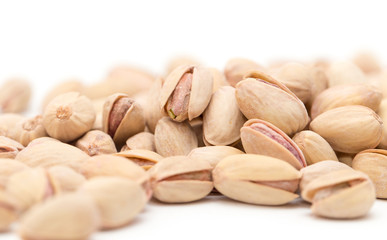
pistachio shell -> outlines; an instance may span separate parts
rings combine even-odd
[[[293,140],[291,139],[283,132],[278,128],[268,122],[258,119],[251,119],[245,123],[241,129],[241,137],[242,143],[246,153],[256,154],[260,154],[269,156],[280,159],[287,162],[297,169],[301,169],[301,168],[306,166],[305,159],[302,152]],[[255,126],[260,127],[256,130]]]
[[[5,113],[0,115],[0,136],[4,136],[15,139],[14,138],[13,133],[13,131],[17,123],[24,119],[24,117],[23,116],[19,114],[9,113]]]
[[[204,147],[201,147],[193,149],[188,155],[191,159],[196,160],[204,160],[208,162],[212,167],[213,168],[223,159],[228,156],[238,154],[242,154],[244,153],[240,150],[236,148],[229,146],[208,146]]]
[[[243,125],[246,120],[243,115],[239,109],[235,96],[235,89],[229,86],[225,86],[218,89],[213,95],[211,99],[210,103],[207,108],[203,114],[203,136],[206,142],[212,145],[230,145],[234,143],[240,139],[240,129]]]
[[[230,85],[227,81],[225,75],[217,69],[215,68],[209,68],[210,73],[211,72],[213,80],[213,89],[212,91],[213,93],[217,91],[220,87],[225,86],[230,86]]]
[[[72,169],[68,167],[58,165],[60,166],[54,166],[47,169],[47,174],[50,180],[55,191],[56,192],[69,192],[76,191],[86,180],[84,176],[76,172]]]
[[[311,165],[318,162],[326,160],[334,160],[339,161],[334,151],[327,141],[319,135],[312,131],[306,130],[298,133],[293,137],[293,140],[302,151],[306,161],[307,165]]]
[[[350,167],[352,167],[352,162],[355,155],[356,154],[350,154],[346,153],[336,152],[339,162],[343,163],[349,166]]]
[[[117,152],[117,151],[112,138],[107,134],[99,130],[92,130],[87,133],[75,143],[75,146],[91,156],[102,154],[112,154]]]
[[[167,116],[164,110],[165,109],[160,109],[160,105],[159,101],[162,85],[164,81],[162,78],[157,78],[150,88],[148,92],[148,97],[146,103],[144,107],[144,114],[146,122],[146,124],[152,134],[153,132],[154,134],[157,123],[162,117]]]
[[[327,88],[328,88],[328,78],[325,71],[323,67],[317,65],[312,65],[308,67],[310,67],[311,81],[311,96],[308,102],[307,103],[308,108],[310,109],[316,97],[323,91]]]
[[[250,154],[240,154],[227,157],[218,163],[213,171],[214,185],[217,190],[224,195],[235,200],[252,204],[273,205],[280,205],[288,203],[298,197],[299,195],[292,193],[296,191],[301,174],[289,164],[281,160],[267,156]],[[289,191],[278,187],[279,185],[286,186],[295,184],[296,188]],[[277,186],[269,184],[277,183]]]
[[[364,83],[366,80],[364,73],[360,70],[360,68],[353,63],[349,61],[341,61],[337,62],[332,62],[327,70],[327,74],[329,81],[329,86],[331,87],[339,85],[348,84],[360,83]]]
[[[203,160],[193,160],[184,156],[175,156],[166,158],[156,164],[153,168],[149,170],[150,175],[155,198],[163,202],[173,203],[190,202],[198,200],[203,198],[210,193],[213,188],[213,184],[211,178],[211,167],[209,163]]]
[[[97,229],[100,221],[97,208],[92,200],[89,196],[77,193],[78,194],[69,194],[55,197],[42,204],[36,206],[27,213],[22,219],[18,231],[22,239],[53,239],[60,240],[83,239],[88,239],[91,234]]]
[[[248,119],[257,118],[267,121],[273,124],[289,135],[293,134],[305,128],[309,120],[307,112],[303,103],[288,89],[282,84],[268,75],[260,72],[253,72],[246,76],[247,78],[236,85],[236,97],[238,105],[241,111]]]
[[[387,100],[386,98],[382,100],[378,111],[378,115],[379,115],[383,122],[387,122]],[[382,139],[378,146],[378,148],[380,148],[387,149],[387,124],[383,124],[383,134]]]
[[[165,157],[179,155],[187,155],[190,151],[198,146],[198,141],[195,133],[190,125],[186,122],[179,123],[174,121],[168,117],[163,117],[165,118],[160,119],[156,127],[155,134],[155,145],[158,153]]]
[[[202,147],[206,145],[205,144],[203,138],[203,121],[202,117],[199,117],[194,119],[190,121],[189,122],[189,123],[195,133],[196,136],[198,141],[198,147]]]
[[[18,172],[28,169],[28,167],[24,164],[13,159],[1,159],[0,162],[0,191],[5,188],[8,180],[12,175]]]
[[[124,94],[118,93],[112,95],[106,99],[104,106],[103,115],[103,131],[110,134],[112,126],[112,121],[119,121],[119,125],[111,136],[117,145],[122,146],[128,138],[144,130],[145,126],[144,114],[141,106],[133,100],[131,106],[127,109],[115,109],[115,107],[120,107],[115,105],[116,102],[123,98],[129,98]],[[111,119],[111,114],[113,110],[118,112],[121,111],[126,110],[123,116],[118,116],[123,118],[121,119]]]
[[[353,61],[364,73],[368,74],[373,73],[380,72],[382,68],[379,60],[376,56],[369,52],[359,52],[354,56]]]
[[[366,149],[373,148],[377,146],[381,140],[382,136],[382,128],[383,124],[381,119],[375,112],[368,108],[363,106],[354,105],[352,106],[346,106],[332,109],[321,114],[314,119],[310,124],[310,129],[321,136],[331,145],[334,150],[347,153],[356,153]]]
[[[242,58],[232,58],[227,62],[225,67],[224,72],[225,75],[227,80],[231,86],[235,87],[237,83],[241,81],[248,72],[255,70],[261,70],[264,68],[263,67],[251,60]]]
[[[341,85],[329,88],[322,92],[315,100],[312,107],[311,112],[312,120],[320,114],[334,108],[351,105],[360,105],[368,107],[375,111],[379,110],[379,106],[382,99],[382,92],[377,88],[369,84],[354,84],[350,85]]]
[[[4,82],[0,88],[0,111],[4,113],[15,113],[24,111],[27,107],[31,96],[31,87],[29,82],[23,79],[14,78]]]
[[[116,177],[98,177],[90,180],[85,183],[79,191],[90,195],[98,207],[101,219],[101,229],[110,229],[124,226],[133,220],[143,209],[147,201],[147,198],[144,190],[139,183],[124,178]]]
[[[24,146],[20,144],[20,143],[9,138],[8,137],[0,136],[0,159],[3,158],[15,158],[19,152],[23,150],[24,148]]]
[[[156,164],[163,159],[163,157],[155,152],[143,149],[135,149],[133,150],[129,150],[117,153],[116,156],[119,156],[124,157],[129,160],[132,161],[140,166],[146,170],[149,170],[152,166]]]
[[[387,179],[384,177],[387,173],[387,150],[377,149],[369,149],[361,152],[357,154],[353,160],[352,165],[353,169],[360,171],[368,175],[372,181],[375,187],[376,191],[376,198],[387,198]]]
[[[12,222],[16,220],[17,216],[16,211],[14,204],[14,200],[10,195],[5,192],[1,190],[0,191],[0,233],[8,230]]]
[[[178,56],[169,60],[167,64],[166,71],[167,75],[169,74],[178,67],[180,66],[193,65],[200,65],[200,62],[196,59],[191,56]]]
[[[17,123],[13,131],[14,131],[13,135],[15,139],[23,145],[26,146],[33,140],[37,138],[48,136],[45,129],[43,125],[43,119],[41,115],[37,115],[33,117],[25,119],[22,120]]]
[[[57,96],[65,93],[72,92],[83,92],[84,88],[84,87],[81,81],[77,79],[69,79],[54,86],[45,96],[43,100],[42,105],[43,109],[47,106],[49,102]]]
[[[126,142],[127,150],[143,149],[146,150],[153,151],[155,152],[156,150],[154,136],[152,133],[146,132],[141,132],[129,138]]]

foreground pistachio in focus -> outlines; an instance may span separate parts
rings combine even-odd
[[[324,138],[332,147],[336,151],[347,153],[356,153],[366,149],[375,148],[381,141],[383,130],[383,123],[381,118],[371,109],[363,106],[355,105],[351,106],[346,106],[332,109],[321,114],[314,119],[310,124],[310,129]]]
[[[208,145],[231,145],[240,140],[240,129],[243,125],[246,120],[245,118],[239,109],[235,96],[235,88],[229,86],[225,86],[220,88],[213,94],[210,102],[207,108],[203,114],[203,141]]]
[[[144,130],[145,126],[144,114],[141,106],[135,101],[124,94],[116,93],[107,98],[103,108],[103,131],[110,135],[118,146],[122,146],[129,137],[134,135]]]
[[[302,192],[302,198],[307,201],[312,203],[311,209],[313,214],[323,217],[332,218],[344,219],[361,217],[367,214],[375,201],[375,189],[372,182],[366,174],[350,169],[346,169],[338,171],[334,171],[323,175],[310,182]]]
[[[204,160],[208,162],[212,167],[213,168],[223,159],[226,157],[237,154],[242,154],[244,153],[240,150],[234,147],[228,146],[208,146],[204,147],[201,147],[193,149],[188,155],[188,157],[194,160]]]
[[[15,158],[20,151],[24,149],[24,146],[20,144],[20,143],[9,138],[8,137],[0,136],[0,158]]]
[[[141,132],[131,137],[126,141],[126,145],[120,150],[122,151],[139,149],[142,149],[156,152],[156,150],[154,136],[152,133],[146,132]]]
[[[8,194],[2,190],[0,188],[0,233],[4,232],[8,230],[13,221],[15,221],[17,217],[17,209],[15,209],[14,202],[13,198]]]
[[[12,134],[14,138],[15,139],[23,145],[26,146],[34,139],[47,136],[47,134],[44,126],[43,125],[43,118],[40,114],[31,118],[27,118],[20,121],[16,124],[13,130],[13,134]]]
[[[297,169],[300,169],[306,166],[306,162],[303,153],[293,140],[278,128],[268,122],[258,119],[251,119],[246,122],[240,130],[242,143],[246,153],[257,154],[265,155],[280,159],[287,162]]]
[[[53,239],[64,240],[89,239],[90,235],[97,230],[100,224],[100,220],[98,210],[93,200],[85,194],[73,193],[54,197],[41,204],[35,206],[22,217],[18,232],[21,238],[29,240],[36,239]]]
[[[165,158],[149,170],[153,192],[154,192],[153,196],[160,201],[170,203],[180,203],[196,201],[203,198],[209,194],[213,188],[211,172],[212,168],[208,162],[203,160],[193,160],[185,156],[174,156],[172,157]]]
[[[76,147],[80,149],[86,153],[90,156],[98,155],[103,154],[112,154],[117,152],[115,145],[111,137],[107,134],[99,130],[93,130],[88,132],[83,136],[79,139],[77,141],[75,144]]]
[[[219,192],[228,197],[235,200],[247,203],[266,205],[282,205],[292,201],[298,197],[296,193],[301,176],[300,172],[286,162],[279,159],[261,155],[249,154],[241,154],[227,157],[219,162],[213,171],[214,186]]]
[[[96,177],[88,181],[80,188],[80,192],[87,194],[94,200],[99,210],[101,222],[100,227],[102,229],[111,229],[124,226],[131,222],[135,217],[138,214],[143,210],[147,201],[147,197],[144,190],[139,183],[124,178],[116,177]]]
[[[292,139],[297,145],[301,150],[305,158],[307,165],[311,165],[318,162],[326,160],[334,160],[339,161],[334,151],[327,141],[315,132],[308,130],[298,132]]]
[[[225,67],[224,69],[224,73],[225,75],[227,80],[231,86],[235,87],[237,83],[241,81],[248,72],[256,70],[261,70],[264,68],[263,67],[251,60],[242,58],[232,58],[227,62]]]
[[[190,151],[198,146],[198,141],[195,133],[192,128],[187,122],[183,122],[179,123],[174,121],[168,117],[164,117],[158,121],[155,131],[155,144],[157,152],[158,153],[163,156],[166,157],[178,155],[187,155]]]
[[[12,175],[18,172],[25,170],[29,168],[28,166],[18,161],[13,160],[15,159],[4,158],[0,160],[0,191],[5,188],[8,180]]]
[[[238,105],[242,113],[249,119],[255,118],[264,120],[270,122],[289,135],[293,134],[304,129],[308,123],[309,119],[305,106],[292,92],[281,83],[265,73],[255,71],[247,75],[245,80],[238,83],[236,87],[236,97]]]
[[[191,120],[201,115],[209,103],[211,98],[213,86],[213,81],[211,73],[208,69],[202,67],[190,66],[179,66],[167,76],[160,92],[160,108],[164,110],[169,116],[169,117],[175,121],[181,122],[187,119]]]
[[[92,103],[87,97],[81,95],[77,92],[69,92],[55,97],[46,107],[43,116],[43,124],[49,136],[50,136],[64,142],[69,142],[78,138],[91,129],[94,123],[96,116]]]
[[[163,157],[155,152],[143,149],[136,149],[132,150],[122,151],[114,155],[124,157],[140,166],[146,170],[148,170],[156,164],[163,159]]]
[[[0,87],[0,112],[7,113],[16,113],[24,111],[27,107],[31,96],[31,87],[28,81],[21,79],[14,78],[7,81]]]
[[[382,99],[382,92],[377,88],[369,84],[353,84],[349,85],[341,85],[329,88],[324,91],[317,97],[313,103],[311,111],[312,120],[320,114],[334,108],[350,105],[360,105],[368,107],[374,111],[378,111],[380,103]]]
[[[369,149],[361,152],[357,154],[353,160],[352,165],[353,169],[363,172],[369,176],[375,186],[376,192],[376,198],[387,198],[387,179],[384,177],[387,173],[387,150],[379,149]]]

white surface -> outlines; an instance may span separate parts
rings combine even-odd
[[[387,36],[385,32],[387,18],[384,1],[264,1],[187,1],[157,1],[0,1],[0,83],[13,76],[24,76],[34,84],[34,94],[31,113],[38,113],[43,94],[57,83],[71,77],[77,77],[88,83],[102,79],[110,68],[119,63],[131,63],[159,74],[163,73],[167,60],[176,55],[192,55],[207,64],[221,69],[229,58],[238,56],[249,58],[263,64],[278,59],[289,59],[306,60],[316,57],[329,57],[341,60],[350,57],[358,50],[368,49],[378,54],[384,60],[387,56]],[[324,239],[333,238],[358,239],[385,238],[385,228],[387,217],[387,202],[378,200],[367,218],[350,221],[335,221],[311,217],[307,204],[301,203],[280,207],[252,206],[216,197],[211,197],[196,203],[179,205],[168,205],[152,202],[133,224],[121,230],[99,233],[92,238],[98,240],[145,239],[273,239]],[[0,235],[1,240],[18,239],[15,235]]]

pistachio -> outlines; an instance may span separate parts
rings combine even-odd
[[[53,186],[54,190],[57,189],[57,192],[69,192],[76,191],[86,180],[84,176],[76,172],[72,169],[68,167],[57,165],[59,166],[54,166],[47,169],[47,174],[50,179]]]
[[[49,103],[45,109],[43,117],[43,124],[49,136],[53,137],[64,142],[69,142],[78,138],[91,129],[94,123],[96,116],[92,103],[89,99],[77,92],[69,92],[56,97]]]
[[[268,122],[262,120],[256,119],[251,119],[246,122],[240,130],[242,143],[246,153],[256,154],[260,154],[269,156],[280,159],[287,162],[297,169],[300,169],[306,166],[305,158],[302,152],[293,140],[291,139],[283,132],[278,128]]]
[[[338,158],[339,162],[343,163],[349,166],[350,167],[352,167],[352,162],[355,155],[356,154],[350,154],[346,153],[336,152],[336,154]]]
[[[207,68],[192,66],[180,66],[168,75],[162,88],[160,94],[160,108],[165,110],[165,111],[174,121],[181,122],[187,119],[191,120],[201,115],[208,105],[211,98],[213,83],[211,72]]]
[[[203,134],[204,142],[206,142],[210,145],[231,145],[240,140],[240,129],[243,125],[246,120],[241,112],[238,107],[237,101],[235,97],[235,89],[229,86],[225,86],[218,89],[213,95],[211,99],[210,103],[207,108],[203,114]]]
[[[37,116],[30,118],[24,119],[18,122],[14,128],[14,133],[13,135],[15,139],[23,145],[26,146],[34,139],[47,136],[46,130],[45,129],[43,125],[43,119],[41,115],[37,115]]]
[[[360,105],[368,107],[375,111],[379,110],[379,106],[382,99],[382,92],[377,88],[371,85],[367,84],[353,84],[349,85],[341,85],[329,88],[324,91],[319,95],[317,97],[313,103],[311,111],[312,120],[320,114],[334,108],[351,105]]]
[[[375,200],[375,190],[371,181],[368,176],[360,172],[349,169],[334,171],[321,176],[310,182],[302,192],[303,199],[312,203],[311,211],[318,216],[330,218],[337,218],[341,219],[356,218],[366,215],[372,206]]]
[[[307,165],[311,165],[318,162],[326,160],[332,160],[339,161],[334,151],[327,141],[319,135],[312,131],[306,130],[298,133],[292,138],[293,140],[301,150],[305,158]]]
[[[198,146],[198,141],[194,131],[190,125],[186,122],[179,123],[174,121],[168,117],[164,117],[158,121],[155,131],[155,145],[158,153],[165,157],[179,155],[187,155],[190,151]]]
[[[46,168],[53,166],[60,165],[68,166],[78,172],[80,170],[80,166],[89,156],[85,153],[79,149],[70,145],[48,138],[38,138],[33,141],[16,156],[15,160],[19,161],[31,167],[38,167],[38,166]]]
[[[101,99],[96,99],[92,100],[93,105],[96,112],[96,118],[92,128],[94,130],[103,130],[103,107],[106,99],[104,98],[99,98]]]
[[[324,67],[314,64],[310,66],[309,65],[310,70],[311,80],[311,91],[310,89],[311,95],[309,100],[306,104],[310,110],[310,106],[311,107],[316,97],[323,91],[328,88],[328,78],[326,73]]]
[[[263,67],[251,60],[242,58],[234,58],[229,60],[226,64],[224,71],[227,80],[231,86],[235,87],[237,83],[241,81],[248,72],[255,70],[261,70],[264,68]]]
[[[301,174],[296,169],[289,164],[281,160],[267,156],[250,154],[238,154],[227,157],[218,163],[213,171],[214,185],[217,190],[224,195],[232,199],[246,203],[268,205],[283,205],[295,199],[299,196],[293,192],[297,191]]]
[[[363,72],[367,74],[379,72],[381,71],[381,65],[379,60],[376,56],[369,52],[359,52],[354,56],[353,61]]]
[[[122,146],[128,138],[144,130],[145,126],[145,122],[142,107],[135,101],[127,96],[128,95],[118,93],[108,97],[104,105],[103,116],[103,131],[107,133],[112,137],[117,146]]]
[[[27,107],[31,96],[31,87],[28,81],[21,79],[14,78],[16,79],[11,79],[5,82],[0,88],[0,111],[6,113],[16,113],[24,111]]]
[[[91,198],[85,194],[73,193],[55,197],[42,204],[40,204],[31,209],[22,219],[18,231],[21,238],[30,240],[34,239],[55,239],[60,240],[83,239],[88,239],[91,234],[98,228],[100,222],[98,210],[95,204]]]
[[[126,146],[125,150],[129,150],[142,149],[152,151],[156,151],[154,136],[152,133],[146,132],[141,132],[131,137],[126,141],[126,145],[124,147]]]
[[[75,146],[80,149],[86,153],[90,156],[98,155],[103,154],[109,154],[116,153],[117,151],[113,141],[111,137],[107,134],[99,130],[94,130],[87,133],[75,143]]]
[[[6,137],[2,136],[0,136],[0,158],[15,158],[20,151],[24,149],[24,146],[22,145],[18,142]]]
[[[195,133],[196,136],[198,141],[198,147],[202,147],[205,146],[204,140],[203,137],[203,119],[202,117],[198,117],[190,121],[189,122],[189,123]]]
[[[378,115],[379,115],[383,122],[387,122],[387,100],[386,98],[381,101],[380,106],[378,111]],[[387,149],[387,124],[383,124],[383,134],[382,139],[378,146],[378,148]]]
[[[327,74],[329,81],[329,87],[346,84],[363,83],[364,83],[366,79],[364,74],[358,66],[357,66],[353,63],[349,61],[341,61],[337,62],[332,62],[327,70]]]
[[[159,77],[155,81],[150,88],[148,92],[148,95],[146,103],[144,107],[144,114],[146,122],[146,124],[152,134],[153,132],[154,134],[157,123],[162,117],[167,116],[167,115],[164,110],[165,109],[160,109],[160,105],[159,101],[161,90],[164,81],[165,80]]]
[[[20,162],[16,161],[13,159],[8,159],[4,158],[0,160],[0,191],[5,188],[8,180],[12,175],[18,172],[28,169],[28,166]]]
[[[227,81],[225,76],[222,72],[215,68],[209,68],[210,73],[211,72],[213,80],[213,88],[212,93],[216,92],[219,88],[224,86],[228,86],[230,85]]]
[[[381,118],[372,110],[366,107],[354,105],[352,106],[346,106],[332,109],[325,112],[316,117],[310,124],[310,129],[321,136],[331,145],[334,150],[346,153],[356,153],[363,150],[376,147],[381,142],[383,125]]]
[[[100,229],[109,229],[121,227],[128,224],[130,222],[143,210],[147,201],[146,195],[143,189],[139,183],[124,178],[116,177],[99,177],[88,180],[81,188],[80,192],[88,194],[95,202],[99,210],[101,221]]]
[[[67,80],[62,82],[54,86],[45,96],[43,100],[42,105],[43,109],[57,96],[65,93],[72,92],[83,92],[84,88],[84,86],[80,80],[76,79],[69,79]]]
[[[377,149],[369,149],[361,152],[356,155],[353,160],[352,165],[353,169],[360,171],[368,175],[372,181],[375,187],[376,191],[376,198],[387,198],[387,181],[384,176],[387,174],[387,150]]]
[[[204,147],[201,147],[193,149],[188,155],[188,157],[194,160],[204,160],[208,162],[212,167],[213,168],[223,159],[226,157],[237,154],[242,154],[244,153],[240,150],[236,148],[229,146],[208,146]]]
[[[169,60],[166,67],[166,71],[167,75],[169,74],[178,67],[180,66],[189,65],[200,65],[200,62],[192,57],[188,56],[178,56]]]
[[[292,92],[281,83],[274,79],[270,76],[261,72],[255,71],[246,76],[246,79],[238,83],[236,87],[236,97],[238,105],[241,111],[248,119],[257,118],[267,121],[273,124],[289,135],[293,134],[304,129],[308,123],[309,119],[305,106]]]
[[[14,139],[14,129],[17,123],[24,119],[24,118],[22,115],[11,113],[0,114],[0,136],[5,136]]]
[[[163,159],[163,157],[155,152],[143,149],[136,149],[132,150],[129,150],[120,152],[114,155],[124,157],[140,166],[145,170],[148,170],[156,164]]]
[[[312,165],[306,167],[300,170],[302,177],[300,184],[300,189],[302,192],[310,182],[319,177],[328,173],[344,169],[351,169],[351,168],[347,166],[347,165],[337,161],[331,160],[325,160],[316,163]]]
[[[170,203],[179,203],[196,201],[201,199],[208,195],[213,188],[211,173],[211,167],[209,163],[203,160],[191,160],[190,158],[183,156],[175,156],[166,158],[156,164],[153,168],[149,170],[153,192],[154,192],[153,196],[160,201]]]
[[[15,208],[14,204],[14,200],[10,195],[5,192],[1,190],[0,191],[0,233],[8,230],[13,221],[15,221],[17,217],[17,211]]]

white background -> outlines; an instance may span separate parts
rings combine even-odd
[[[33,83],[34,95],[30,113],[38,113],[43,94],[57,83],[72,77],[80,78],[87,84],[103,79],[109,69],[119,63],[130,63],[149,70],[155,74],[162,74],[169,59],[177,55],[190,55],[209,65],[222,69],[230,57],[246,57],[263,64],[279,59],[309,60],[318,57],[327,57],[340,60],[351,57],[358,50],[371,50],[383,60],[387,58],[387,21],[386,6],[382,1],[243,1],[162,1],[0,1],[0,83],[13,76],[23,76]],[[268,207],[248,205],[217,197],[211,197],[200,202],[182,205],[166,205],[155,202],[149,204],[141,215],[125,229],[97,234],[92,238],[99,240],[136,239],[216,239],[224,238],[245,239],[311,239],[344,238],[348,239],[375,238],[385,239],[385,230],[387,222],[387,202],[379,200],[366,218],[348,221],[336,221],[316,218],[311,215],[307,204],[300,202],[282,207]],[[18,239],[15,235],[8,234],[0,236],[4,240]]]

